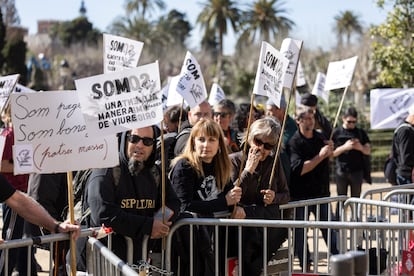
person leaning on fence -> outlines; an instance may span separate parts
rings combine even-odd
[[[315,130],[315,123],[314,110],[305,106],[298,106],[296,113],[296,121],[298,125],[298,130],[290,140],[288,144],[291,164],[291,180],[289,188],[291,199],[296,201],[330,196],[329,169],[329,159],[333,153],[333,145],[332,141],[326,141],[324,135]],[[295,232],[295,252],[299,258],[301,267],[304,268],[303,252],[304,248],[304,228],[297,228]],[[320,220],[324,221],[328,220],[328,204],[320,204]],[[336,242],[336,232],[331,231],[331,244],[330,253],[334,254],[338,253]],[[295,220],[305,220],[305,207],[298,207],[295,213]],[[307,246],[307,264],[304,265],[306,269],[310,270],[310,254]],[[324,239],[327,244],[328,233],[327,229],[321,229]],[[309,206],[309,211],[313,212],[316,217],[316,205]]]
[[[15,211],[26,220],[30,222],[40,226],[46,229],[51,233],[60,233],[73,232],[73,238],[76,239],[80,236],[80,226],[72,224],[68,221],[60,222],[50,216],[48,212],[38,203],[33,199],[25,194],[19,191],[12,187],[4,177],[5,176],[0,175],[0,202],[6,204]],[[4,242],[3,240],[0,240],[0,244]]]
[[[336,157],[336,167],[335,176],[338,195],[348,195],[348,186],[351,186],[351,197],[360,197],[363,180],[364,155],[369,156],[371,151],[370,142],[368,135],[363,129],[356,127],[358,114],[354,106],[346,109],[342,117],[342,125],[334,130],[332,137],[334,144],[334,149],[333,156]]]
[[[414,104],[412,104],[408,111],[408,115],[402,125],[398,127],[397,131],[394,133],[393,142],[393,154],[396,161],[397,168],[396,171],[396,176],[397,184],[400,185],[414,183],[414,117]]]
[[[111,228],[114,232],[112,239],[112,251],[122,259],[127,262],[127,249],[126,236],[133,240],[133,265],[142,260],[142,243],[145,236],[149,236],[148,249],[154,253],[161,252],[161,244],[160,239],[168,235],[171,225],[179,211],[179,202],[166,177],[165,184],[165,205],[174,212],[173,218],[167,217],[164,222],[162,217],[155,216],[162,206],[162,190],[160,170],[155,165],[155,142],[160,130],[155,125],[131,130],[122,134],[120,138],[119,153],[119,167],[112,168],[94,169],[88,179],[83,209],[90,208],[90,216],[87,220],[89,226],[97,227],[104,225]],[[148,255],[155,261],[156,255]],[[152,264],[158,266],[159,262]]]
[[[176,157],[172,162],[172,169],[170,175],[171,183],[181,202],[181,211],[182,215],[189,214],[204,218],[209,218],[214,217],[214,213],[221,212],[232,212],[234,205],[239,202],[241,195],[241,188],[233,186],[231,179],[231,164],[228,154],[228,150],[221,127],[214,121],[210,119],[200,119],[193,127],[183,153]],[[199,226],[196,235],[194,265],[195,270],[194,275],[214,275],[214,256],[212,240],[212,227],[203,226]],[[183,237],[182,243],[186,243],[184,251],[188,256],[182,256],[184,259],[181,265],[182,270],[189,268],[188,243],[189,234],[183,231],[179,235]],[[180,275],[186,275],[189,271],[182,271]],[[221,256],[220,261],[224,260],[225,256]]]
[[[239,205],[244,211],[247,219],[281,219],[279,205],[288,203],[290,198],[288,186],[280,159],[278,159],[274,173],[274,177],[270,185],[269,184],[272,172],[276,149],[280,134],[281,128],[280,123],[276,121],[273,117],[268,116],[257,120],[251,125],[248,137],[245,137],[243,142],[248,143],[247,160],[241,165],[243,152],[241,151],[230,155],[233,167],[232,179],[235,183],[239,183],[239,177],[240,167],[243,166],[243,170],[240,176],[240,186],[243,192]],[[261,275],[263,264],[263,232],[262,228],[255,228],[247,227],[243,229],[243,275]],[[267,258],[269,260],[287,238],[287,228],[267,228]]]

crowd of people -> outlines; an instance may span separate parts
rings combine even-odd
[[[113,229],[112,251],[126,261],[126,237],[131,238],[134,246],[133,263],[142,260],[142,241],[149,236],[148,253],[153,265],[160,265],[161,239],[169,234],[172,224],[179,219],[191,217],[204,218],[224,217],[239,219],[260,219],[277,220],[282,218],[278,207],[291,201],[326,197],[330,196],[330,160],[335,159],[335,178],[338,195],[347,195],[350,186],[350,196],[359,197],[363,180],[363,158],[369,156],[371,151],[370,141],[366,131],[357,127],[358,112],[352,107],[346,108],[342,116],[342,124],[336,127],[318,110],[316,96],[306,93],[292,115],[287,114],[288,105],[283,95],[279,106],[269,100],[262,106],[254,106],[250,114],[250,105],[237,105],[227,98],[212,106],[206,101],[186,111],[179,106],[170,107],[165,111],[163,124],[129,130],[119,136],[119,166],[112,168],[93,169],[84,192],[83,210],[90,210],[90,215],[85,221],[85,226],[99,226],[104,225]],[[48,221],[29,221],[39,223],[51,232],[79,230],[75,225],[55,223],[65,220],[62,209],[67,193],[58,174],[48,175],[12,176],[12,131],[9,113],[2,116],[5,126],[2,135],[6,136],[6,143],[1,169],[7,181],[0,178],[0,185],[8,181],[13,187],[1,188],[0,200],[5,201],[3,239],[23,237],[24,219],[17,216],[15,236],[5,236],[5,230],[11,228],[8,207],[14,208],[11,198],[28,191],[52,216]],[[267,228],[267,244],[263,245],[263,228],[247,227],[242,230],[242,275],[258,275],[262,273],[264,246],[269,260],[287,238],[287,229]],[[194,275],[213,275],[215,270],[214,262],[213,227],[200,225],[194,233]],[[178,275],[190,275],[189,228],[183,228],[176,232],[174,239],[173,270]],[[228,251],[220,246],[219,263],[220,275],[224,275],[225,262],[229,257],[238,256],[237,228],[219,228],[219,243],[228,243]],[[310,269],[311,262],[308,250],[304,253],[304,229],[295,229],[295,252],[303,269]],[[168,174],[161,174],[159,149],[156,141],[169,135],[175,140],[168,152]],[[400,183],[407,183],[413,171],[413,163],[404,161],[397,171]],[[337,254],[336,233],[326,230],[321,231],[327,244],[330,236],[330,254]],[[397,149],[400,160],[413,159],[412,142]],[[320,219],[328,221],[330,208],[326,204],[321,206]],[[410,127],[396,137],[404,141],[408,139],[414,140]],[[291,219],[307,220],[304,208],[299,208]],[[25,275],[19,262],[10,262],[9,267]],[[57,256],[65,254],[67,245],[61,242]],[[414,107],[411,107],[407,122],[413,126]],[[57,276],[66,273],[59,263],[55,263]],[[86,264],[78,261],[78,270],[85,270]],[[81,259],[85,252],[80,251],[77,257]],[[78,239],[79,247],[82,250],[82,239]],[[282,146],[278,152],[279,138]],[[46,185],[50,192],[43,192]],[[310,208],[310,212],[316,212],[316,208]],[[161,185],[163,179],[166,186]]]

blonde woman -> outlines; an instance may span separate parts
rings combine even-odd
[[[233,186],[231,179],[231,163],[228,155],[227,144],[225,141],[222,129],[217,123],[210,119],[202,119],[193,126],[190,136],[184,149],[183,153],[172,160],[172,169],[170,175],[171,183],[177,195],[181,202],[181,214],[192,213],[199,217],[213,217],[216,212],[228,211],[231,212],[234,205],[240,201],[242,192],[240,187]],[[194,266],[197,270],[194,275],[214,275],[214,261],[211,242],[211,229],[208,227],[199,227],[196,234],[195,251],[196,253]],[[182,266],[190,267],[186,263]],[[183,237],[189,237],[183,233]]]

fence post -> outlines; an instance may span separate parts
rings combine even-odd
[[[340,254],[331,256],[330,260],[332,269],[331,270],[332,276],[347,276],[352,275],[359,276],[363,276],[367,275],[368,265],[368,258],[367,254],[363,251],[350,251],[344,254]]]

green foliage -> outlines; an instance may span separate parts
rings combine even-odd
[[[396,0],[393,11],[388,14],[386,22],[378,26],[371,29],[371,34],[375,40],[372,44],[373,52],[372,58],[374,63],[378,66],[379,73],[377,79],[378,86],[397,87],[412,87],[414,84],[414,19],[414,1],[400,0]]]
[[[88,20],[86,17],[81,16],[71,21],[66,21],[58,25],[57,29],[52,31],[52,36],[56,36],[62,41],[63,45],[67,47],[73,44],[79,43],[91,45],[97,45],[99,38],[102,34],[97,29],[93,29],[93,25]]]
[[[6,28],[3,22],[3,17],[1,9],[0,10],[0,75],[2,74],[2,70],[4,63],[4,57],[2,51],[3,47],[4,49],[5,42]]]
[[[4,75],[20,74],[19,83],[26,84],[27,68],[25,64],[26,43],[22,40],[9,40],[6,44],[2,51],[5,58],[4,71]]]

